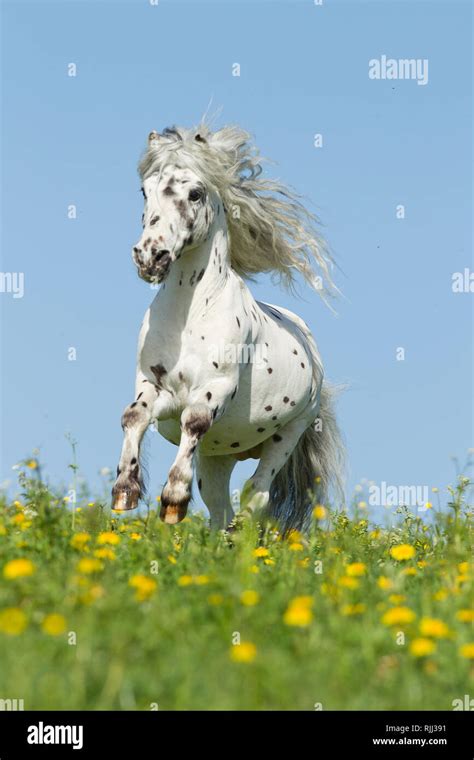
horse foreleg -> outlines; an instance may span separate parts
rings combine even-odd
[[[236,464],[236,456],[204,456],[198,453],[196,473],[199,491],[204,502],[210,513],[211,529],[224,529],[234,517],[229,496],[229,488],[231,473]]]
[[[140,464],[140,446],[144,435],[152,419],[154,406],[158,396],[157,391],[153,384],[139,376],[136,383],[136,399],[124,410],[121,421],[124,437],[120,460],[117,470],[117,477],[112,490],[113,504],[113,509],[117,511],[123,511],[137,508],[139,499],[143,494],[143,482]]]
[[[203,404],[185,408],[181,416],[181,437],[177,455],[168,475],[161,497],[161,506],[160,517],[165,523],[175,524],[181,521],[186,515],[188,506],[191,496],[191,488],[193,472],[193,459],[196,448],[200,440],[210,428],[212,423],[212,413],[209,407]]]

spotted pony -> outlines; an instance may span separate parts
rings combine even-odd
[[[305,322],[287,309],[256,301],[244,281],[260,271],[276,274],[288,289],[299,274],[326,300],[334,293],[331,256],[315,227],[315,220],[288,188],[275,180],[261,178],[261,160],[247,133],[234,126],[213,132],[203,123],[196,129],[173,128],[151,133],[139,169],[144,197],[143,232],[132,253],[140,277],[150,283],[161,285],[144,318],[139,337],[135,398],[122,414],[123,445],[113,491],[113,508],[120,511],[136,508],[144,491],[140,455],[141,442],[149,424],[155,423],[160,433],[179,448],[161,495],[161,519],[172,525],[184,519],[190,502],[194,470],[200,494],[210,513],[211,527],[222,530],[235,523],[229,495],[230,476],[237,461],[252,458],[260,461],[241,493],[241,513],[276,519],[284,532],[307,527],[314,495],[322,502],[332,487],[342,494],[343,447],[333,411],[333,390],[323,379],[323,366],[315,343]]]

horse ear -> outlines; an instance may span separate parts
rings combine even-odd
[[[195,140],[198,142],[204,143],[207,144],[207,140],[200,134],[198,132],[195,136]]]
[[[150,146],[155,143],[159,141],[160,137],[159,133],[154,130],[149,133],[148,138],[148,142]]]

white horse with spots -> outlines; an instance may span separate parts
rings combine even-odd
[[[229,496],[230,475],[237,461],[251,457],[260,460],[253,476],[244,484],[240,510],[275,518],[283,531],[305,528],[311,513],[311,493],[324,501],[331,485],[341,488],[342,446],[332,407],[332,391],[323,380],[323,367],[317,348],[305,322],[288,310],[255,301],[242,278],[260,272],[276,272],[287,287],[300,272],[323,296],[335,288],[330,277],[331,258],[313,226],[314,219],[287,188],[277,182],[261,178],[261,162],[246,133],[232,126],[213,132],[202,124],[198,130],[168,129],[161,134],[152,131],[139,169],[145,201],[142,235],[132,254],[141,279],[162,284],[144,319],[139,338],[135,400],[125,409],[122,419],[124,441],[113,491],[114,510],[135,509],[144,490],[140,465],[140,444],[149,424],[156,421],[160,434],[179,447],[161,496],[161,519],[172,525],[185,517],[190,499],[194,466],[200,493],[210,513],[212,528],[226,528],[234,519]]]

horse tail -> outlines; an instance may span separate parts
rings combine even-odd
[[[314,504],[326,504],[331,493],[344,504],[344,484],[345,456],[344,447],[334,410],[334,399],[339,389],[323,381],[320,394],[320,399],[317,418],[303,433],[291,455],[284,466],[275,477],[270,488],[270,496],[268,508],[269,518],[277,521],[280,531],[285,534],[292,530],[305,531],[309,529]]]

